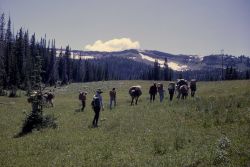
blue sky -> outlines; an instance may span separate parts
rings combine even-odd
[[[152,49],[175,54],[185,54],[204,55],[220,53],[220,49],[224,49],[226,54],[239,55],[243,54],[250,56],[250,0],[0,0],[0,13],[4,12],[11,17],[16,31],[21,27],[28,29],[30,33],[36,32],[38,37],[44,36],[46,33],[48,38],[55,38],[57,47],[65,47],[68,43],[72,49],[91,50],[115,50],[131,48],[146,49]]]

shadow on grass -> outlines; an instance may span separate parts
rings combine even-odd
[[[56,118],[54,116],[50,115],[46,115],[44,116],[40,113],[34,113],[32,112],[28,115],[27,116],[25,120],[24,120],[21,132],[20,132],[14,136],[14,138],[18,138],[28,134],[32,132],[33,129],[35,129],[39,130],[45,128],[54,128],[54,130],[57,126],[56,122]]]

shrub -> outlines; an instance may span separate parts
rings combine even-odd
[[[224,163],[228,163],[229,161],[229,157],[228,150],[229,150],[231,145],[231,141],[225,136],[224,136],[220,138],[217,143],[217,149],[216,147],[215,157],[213,163],[214,165],[218,165]]]
[[[33,129],[41,130],[39,129],[44,128],[48,128],[48,127],[52,128],[56,128],[57,126],[56,122],[56,118],[53,117],[55,116],[48,115],[44,116],[40,113],[36,112],[31,112],[26,118],[23,123],[22,129],[21,132],[15,137],[20,137],[27,134],[32,132]]]

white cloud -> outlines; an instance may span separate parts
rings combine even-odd
[[[140,43],[138,41],[134,41],[134,42],[129,38],[122,38],[118,39],[113,39],[108,41],[104,41],[98,40],[92,45],[90,44],[85,46],[85,50],[96,51],[105,51],[109,52],[116,51],[120,51],[128,49],[139,49],[140,47]]]

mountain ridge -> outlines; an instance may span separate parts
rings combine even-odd
[[[176,71],[186,71],[190,70],[193,71],[198,70],[198,71],[202,70],[213,69],[222,69],[222,54],[213,54],[205,56],[191,55],[180,54],[178,55],[155,50],[144,50],[131,49],[127,50],[111,52],[89,51],[71,50],[72,58],[93,59],[98,58],[105,58],[113,56],[116,57],[122,57],[130,59],[136,61],[151,65],[153,65],[156,58],[161,67],[163,67],[165,59],[167,59],[168,65],[171,68]],[[250,57],[242,55],[240,56],[236,56],[225,54],[223,57],[223,64],[224,64],[223,68],[230,67],[232,66],[240,71],[244,71],[250,69]],[[57,52],[60,52],[61,49],[57,49]]]

